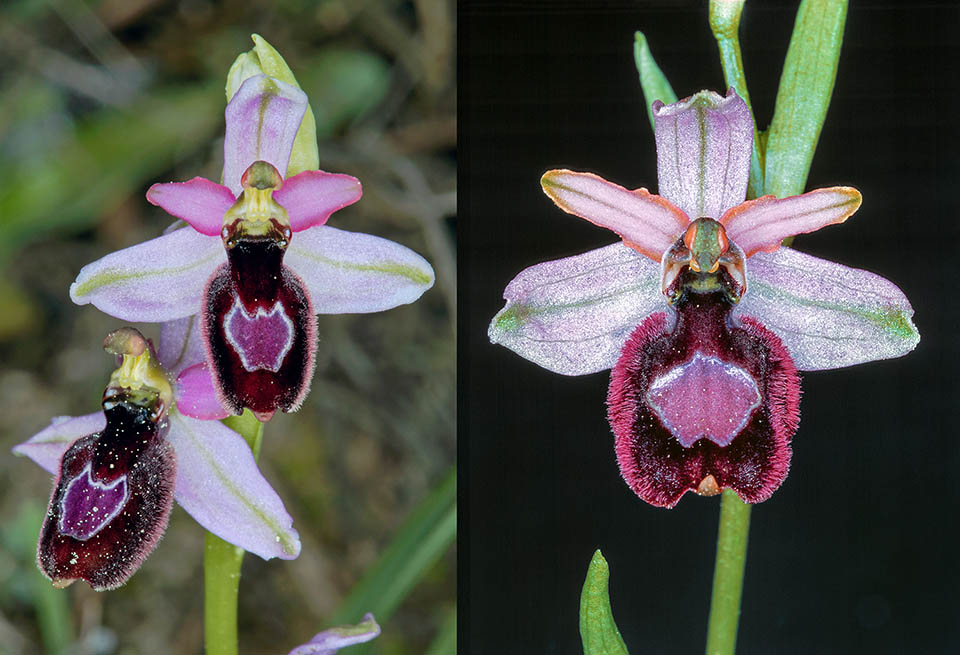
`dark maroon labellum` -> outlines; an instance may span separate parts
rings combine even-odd
[[[729,486],[746,502],[755,503],[767,499],[787,476],[791,454],[790,441],[799,423],[800,379],[792,360],[778,337],[753,318],[743,317],[739,326],[730,321],[733,304],[729,294],[720,290],[709,293],[684,292],[675,300],[676,322],[671,328],[666,312],[651,315],[631,334],[612,373],[608,399],[608,416],[615,435],[618,461],[624,479],[640,498],[656,506],[673,507],[687,490],[709,495]],[[687,271],[687,289],[698,275]]]
[[[207,286],[203,324],[216,386],[225,407],[237,415],[248,407],[262,420],[268,419],[276,410],[295,411],[307,393],[313,369],[316,334],[316,318],[302,282],[282,261],[289,234],[282,235],[280,226],[272,221],[274,229],[264,235],[231,237],[226,239],[228,259],[214,274]]]
[[[41,570],[58,586],[65,586],[76,579],[86,580],[95,590],[113,589],[125,583],[154,548],[166,527],[172,506],[176,474],[176,453],[164,437],[167,425],[165,420],[158,424],[160,411],[129,401],[121,390],[108,389],[104,402],[107,425],[103,431],[79,439],[64,453],[39,541],[38,560]]]

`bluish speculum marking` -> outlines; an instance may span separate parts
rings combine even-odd
[[[61,509],[58,527],[61,533],[81,541],[90,539],[113,520],[126,504],[128,497],[126,474],[108,484],[94,480],[91,474],[91,464],[87,463],[86,467],[71,480],[61,501]]]
[[[224,318],[224,329],[226,338],[239,357],[244,368],[248,371],[262,370],[278,371],[294,342],[294,326],[292,321],[287,315],[281,302],[277,301],[269,312],[259,306],[253,314],[248,313],[239,297],[235,296],[234,304]]]
[[[656,378],[646,392],[646,401],[663,424],[684,447],[689,448],[703,437],[722,447],[727,446],[746,426],[751,415],[761,402],[761,396],[756,380],[743,368],[715,357],[696,352],[688,362],[673,368]]]

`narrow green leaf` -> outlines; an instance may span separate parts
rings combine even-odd
[[[803,192],[812,159],[829,104],[835,80],[847,9],[846,0],[804,0],[799,8],[779,87],[774,115],[767,139],[764,185],[764,192],[782,197],[799,194]]]
[[[399,605],[426,573],[452,544],[456,535],[456,472],[452,469],[442,483],[417,506],[385,551],[364,578],[356,585],[351,593],[329,620],[334,625],[356,621],[356,617],[370,611],[383,626]],[[352,655],[362,655],[367,646],[359,645],[351,648]]]
[[[613,618],[608,592],[609,568],[599,549],[594,554],[590,563],[581,596],[580,605],[580,632],[585,655],[627,655],[628,652]]]
[[[0,529],[0,546],[7,561],[2,595],[5,607],[33,605],[44,652],[53,655],[65,655],[70,651],[75,638],[68,591],[54,588],[48,579],[43,576],[36,564],[37,536],[39,527],[44,520],[45,508],[36,500],[22,500],[12,515],[8,514],[4,524]],[[11,642],[0,645],[0,652],[26,652],[31,645],[18,635],[13,633]],[[39,652],[40,644],[34,643],[33,647]]]
[[[635,31],[634,56],[635,64],[638,71],[641,85],[644,95],[647,113],[652,128],[653,126],[653,116],[651,106],[655,100],[660,100],[666,104],[675,103],[678,99],[669,82],[654,59],[645,36],[641,31]]]
[[[425,655],[456,655],[457,651],[457,612],[456,607],[452,607],[447,611],[443,622],[439,628]]]
[[[734,89],[750,108],[753,116],[752,107],[747,86],[739,38],[739,26],[745,0],[711,0],[709,6],[709,20],[712,32],[718,44],[726,85]],[[763,145],[754,118],[754,136],[747,195],[748,199],[763,196],[763,164],[764,156]]]

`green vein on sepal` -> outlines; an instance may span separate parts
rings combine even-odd
[[[534,318],[559,313],[571,308],[588,307],[625,294],[630,294],[641,290],[646,292],[658,286],[659,282],[651,278],[649,281],[620,289],[616,293],[593,296],[577,302],[539,306],[528,303],[511,301],[494,317],[491,327],[495,330],[504,333],[514,332],[525,326]]]
[[[652,128],[653,126],[653,116],[651,106],[655,100],[660,100],[665,104],[675,103],[678,99],[671,85],[655,61],[646,38],[642,32],[635,31],[634,58],[645,100],[646,110]]]
[[[181,421],[180,426],[187,435],[193,440],[196,451],[200,452],[218,479],[228,491],[236,497],[276,535],[284,552],[294,556],[297,552],[296,545],[284,528],[249,500],[232,482],[222,471],[218,464],[217,459],[204,445],[203,440],[190,429],[186,421]],[[262,434],[262,427],[260,427],[260,434]]]
[[[608,587],[609,577],[609,567],[598,548],[591,560],[581,594],[579,623],[584,655],[627,655],[628,651],[614,620],[610,604]]]
[[[218,251],[206,258],[196,260],[189,264],[182,266],[124,272],[113,269],[108,269],[95,274],[85,281],[76,284],[73,290],[73,295],[79,298],[85,296],[102,287],[155,276],[175,275],[201,267],[210,261],[219,257],[222,252]]]
[[[782,302],[788,302],[795,305],[819,308],[858,316],[878,326],[885,332],[902,340],[915,342],[919,341],[919,334],[908,314],[905,310],[890,308],[869,309],[827,301],[813,299],[789,293],[780,288],[751,279],[750,284],[754,290],[760,290],[770,297],[776,297]]]
[[[296,254],[315,262],[336,268],[352,270],[363,272],[382,273],[406,278],[419,285],[430,285],[433,281],[433,277],[415,266],[386,261],[374,264],[362,264],[344,261],[340,261],[318,255],[312,251],[296,249]]]

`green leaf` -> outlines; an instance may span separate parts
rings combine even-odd
[[[726,84],[737,92],[753,113],[745,76],[739,39],[739,25],[745,0],[711,0],[709,6],[709,20],[712,31],[718,45]],[[754,135],[747,195],[748,199],[763,196],[763,170],[764,152],[763,145],[754,118]]]
[[[799,194],[803,192],[812,159],[829,104],[835,80],[847,9],[846,0],[804,0],[799,8],[779,87],[774,115],[767,138],[764,184],[764,192],[782,197]]]
[[[21,501],[12,516],[8,515],[0,531],[0,546],[7,561],[2,595],[5,607],[24,606],[33,606],[45,652],[54,655],[62,655],[70,652],[74,639],[74,629],[70,606],[70,592],[54,588],[48,579],[43,576],[36,564],[37,537],[38,531],[44,520],[45,508],[36,500]],[[20,652],[29,646],[17,634],[13,634],[14,641],[2,645],[11,649],[9,653]],[[39,650],[39,644],[32,645]]]
[[[580,632],[583,645],[584,655],[627,655],[628,651],[622,639],[613,617],[608,594],[609,568],[599,549],[594,554],[590,563],[581,596],[580,605]]]
[[[654,59],[645,36],[641,31],[635,31],[634,56],[635,64],[638,71],[641,85],[644,95],[648,118],[653,128],[653,116],[651,106],[655,100],[660,100],[666,104],[675,103],[678,99],[669,82]]]
[[[307,61],[301,76],[303,87],[310,96],[319,99],[316,106],[317,134],[321,138],[331,135],[377,106],[385,97],[389,88],[391,76],[389,65],[381,57],[364,51],[336,49],[328,49],[318,56]]]
[[[440,626],[425,655],[456,655],[457,651],[457,612],[454,606],[447,611],[443,622]]]
[[[424,575],[450,547],[456,537],[456,473],[453,468],[437,488],[417,506],[378,560],[329,620],[333,624],[347,623],[368,612],[372,612],[379,622],[383,625]],[[351,648],[351,655],[362,655],[367,646],[360,645]]]
[[[73,138],[67,139],[57,148],[45,153],[43,161],[28,169],[12,167],[0,178],[0,229],[4,233],[0,244],[0,262],[25,244],[39,239],[54,231],[78,230],[122,203],[148,181],[152,181],[186,153],[184,144],[204,144],[217,130],[222,120],[222,105],[214,88],[208,86],[185,90],[168,90],[142,97],[126,110],[103,110],[80,125]]]

